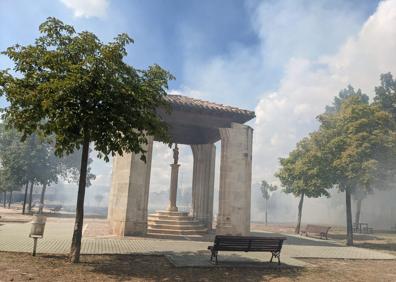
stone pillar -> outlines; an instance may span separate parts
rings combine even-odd
[[[219,191],[219,209],[216,230],[216,234],[229,235],[249,235],[250,231],[251,188],[252,154],[252,143],[253,129],[248,126],[236,123],[232,123],[230,128],[220,128],[221,142],[220,188]]]
[[[146,156],[146,162],[142,161],[139,154],[129,153],[122,156],[117,155],[113,158],[112,179],[112,184],[109,198],[108,219],[113,228],[113,232],[117,235],[121,236],[136,235],[144,235],[147,230],[147,213],[151,165],[153,141],[153,137],[149,137]]]
[[[200,144],[196,145],[191,145],[194,160],[193,171],[192,194],[192,209],[193,217],[202,223],[210,230],[212,229],[213,209],[214,184],[215,164],[215,154],[216,148],[214,144]]]
[[[176,205],[177,195],[178,176],[178,172],[180,165],[175,163],[170,165],[171,167],[171,176],[170,189],[170,193],[169,200],[170,198],[168,209],[166,210],[170,211],[175,212],[179,211]]]

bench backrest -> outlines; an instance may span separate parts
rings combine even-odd
[[[282,247],[283,241],[287,239],[284,237],[255,237],[233,236],[217,235],[215,238],[214,247],[216,250],[242,251],[280,251]]]
[[[305,229],[306,232],[319,233],[327,233],[331,227],[325,226],[316,225],[312,225],[308,224]]]

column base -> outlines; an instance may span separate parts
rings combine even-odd
[[[111,225],[112,225],[113,231],[114,234],[120,236],[139,236],[146,235],[147,231],[147,222],[126,221],[113,221]]]
[[[178,211],[178,208],[176,207],[169,207],[168,206],[167,211],[176,212]]]

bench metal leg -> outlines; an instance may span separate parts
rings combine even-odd
[[[278,265],[280,265],[280,252],[272,252],[272,257],[271,255],[270,263],[272,263],[274,257],[278,259]]]
[[[321,232],[320,234],[320,238],[323,239],[329,240],[328,239],[327,233]]]
[[[218,263],[218,257],[217,259],[218,252],[216,251],[211,251],[211,256],[210,260],[212,263],[217,265]]]

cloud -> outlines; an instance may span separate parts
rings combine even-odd
[[[290,57],[296,57],[313,58],[324,53],[332,52],[351,32],[359,31],[361,19],[365,16],[351,1],[344,1],[336,0],[332,1],[322,0],[312,1],[298,0],[283,0],[281,1],[264,1],[258,6],[252,8],[252,22],[257,34],[261,41],[261,49],[263,58],[266,64],[278,66],[282,66],[287,62]]]
[[[105,17],[107,13],[107,9],[109,5],[109,0],[61,0],[62,3],[68,8],[72,10],[75,17],[80,17],[89,18],[94,17],[103,18]]]
[[[330,104],[334,96],[349,84],[361,89],[370,96],[374,96],[374,88],[379,82],[379,74],[391,71],[396,75],[396,58],[393,53],[396,48],[396,21],[396,0],[380,2],[376,11],[364,24],[357,34],[349,38],[343,43],[335,54],[326,56],[322,55],[315,59],[291,58],[286,66],[285,73],[277,90],[271,93],[263,94],[256,108],[254,155],[255,160],[254,173],[255,180],[262,178],[273,178],[273,174],[278,166],[278,157],[284,156],[293,149],[296,142],[318,127],[315,117],[323,112],[325,105]]]
[[[184,84],[206,95],[206,99],[247,108],[254,108],[264,91],[277,88],[280,80],[291,58],[303,58],[309,60],[316,59],[320,54],[336,52],[338,47],[352,34],[357,32],[367,17],[364,4],[358,7],[340,0],[330,1],[321,0],[311,1],[279,0],[281,1],[250,1],[247,8],[250,13],[250,19],[256,40],[250,40],[246,42],[230,42],[224,52],[216,56],[206,57],[202,55],[202,43],[195,49],[191,42],[201,42],[206,39],[195,38],[195,33],[184,37],[187,54],[184,60]]]

